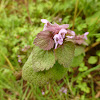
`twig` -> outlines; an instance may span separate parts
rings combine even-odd
[[[94,43],[90,46],[85,49],[85,52],[89,51],[91,49],[100,44],[100,42],[96,42]]]

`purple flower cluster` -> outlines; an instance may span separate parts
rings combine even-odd
[[[86,45],[88,44],[84,41],[87,40],[87,36],[89,33],[90,32],[86,32],[82,35],[76,35],[74,31],[68,30],[68,33],[66,34],[67,36],[66,37],[66,41],[72,41],[73,43],[81,45],[81,44]]]
[[[34,44],[45,50],[49,50],[54,47],[54,43],[55,45],[55,49],[56,49],[58,45],[62,45],[65,39],[65,41],[72,41],[73,43],[81,45],[82,44],[87,45],[85,41],[87,38],[87,34],[88,36],[89,32],[87,32],[82,35],[76,35],[74,31],[68,29],[69,25],[69,24],[58,25],[57,23],[51,24],[48,20],[44,19],[41,19],[41,22],[44,23],[45,23],[44,28],[42,32],[38,33],[37,37],[34,42]],[[49,45],[46,45],[47,44]]]
[[[18,57],[18,62],[21,63],[22,63],[22,59],[20,55],[16,56]]]
[[[41,19],[41,22],[45,23],[43,31],[49,31],[53,32],[54,36],[53,38],[55,43],[55,50],[57,48],[58,44],[61,45],[63,44],[63,41],[65,37],[65,35],[67,32],[67,30],[66,29],[70,26],[67,24],[59,25],[56,23],[52,24],[48,21],[45,19]]]
[[[45,19],[41,19],[41,22],[44,23],[45,23],[43,31],[50,31],[55,33],[53,34],[57,34],[61,29],[67,29],[69,26],[69,24],[58,25],[57,23],[52,24],[48,21]]]
[[[61,29],[58,34],[54,35],[53,40],[54,38],[55,44],[55,49],[56,49],[58,44],[61,45],[63,44],[63,39],[65,38],[65,34],[68,32],[64,29]]]
[[[63,94],[67,94],[67,88],[63,87],[59,90],[60,94],[65,93]]]

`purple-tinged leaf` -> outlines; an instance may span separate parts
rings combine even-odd
[[[42,32],[38,33],[36,39],[35,37],[34,43],[35,45],[40,47],[41,49],[45,50],[49,50],[54,47],[54,45],[53,34],[51,32],[45,31],[40,31]]]

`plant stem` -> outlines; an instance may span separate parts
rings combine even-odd
[[[100,44],[100,42],[96,42],[94,43],[90,46],[85,49],[85,52],[89,51],[91,49]]]
[[[6,60],[8,63],[12,71],[16,71],[15,70],[13,66],[9,60],[4,54],[4,52],[3,54],[0,50],[0,52]]]
[[[78,4],[78,0],[77,0],[75,6],[74,16],[73,23],[72,30],[74,30],[75,20],[77,12]]]
[[[29,5],[27,0],[24,0],[26,8],[28,14],[28,18],[31,25],[32,24],[29,11]]]

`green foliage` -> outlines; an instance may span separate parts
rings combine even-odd
[[[40,85],[44,85],[45,83],[50,81],[52,80],[56,80],[61,79],[64,75],[66,70],[65,68],[64,69],[62,65],[59,65],[62,64],[64,65],[64,67],[68,67],[69,67],[74,56],[75,45],[71,42],[67,42],[62,46],[61,46],[55,50],[55,57],[54,54],[53,50],[46,51],[39,48],[40,47],[34,46],[34,47],[32,52],[29,58],[25,64],[23,68],[22,74],[24,79],[28,81],[33,83],[34,84]],[[58,60],[58,61],[60,64],[58,64],[57,62],[55,65],[55,60]],[[56,56],[56,59],[55,58]]]
[[[96,50],[96,55],[100,57],[100,50],[98,50],[97,52]]]
[[[34,54],[35,53],[32,53],[23,67],[22,73],[24,80],[26,80],[34,84],[35,85],[39,85],[40,86],[45,84],[50,81],[59,80],[65,75],[66,69],[67,68],[65,68],[61,65],[57,63],[52,67],[54,68],[50,68],[50,69],[46,71],[47,70],[36,72],[33,70],[33,62],[32,58]]]
[[[4,53],[6,55],[8,52],[6,48],[1,46],[0,47],[1,48],[2,48],[0,51],[0,66],[3,66],[6,60],[5,59],[3,56]]]
[[[76,45],[75,48],[75,52],[74,56],[78,56],[82,54],[84,54],[85,50],[84,52],[84,48],[85,47]]]
[[[84,63],[81,63],[79,69],[80,72],[86,71],[88,69],[87,65],[86,67]]]
[[[39,22],[43,17],[51,22],[56,22],[60,24],[66,24],[66,23],[70,24],[71,29],[74,23],[74,31],[78,34],[82,34],[87,31],[89,32],[88,38],[89,39],[85,41],[90,45],[96,42],[100,42],[100,0],[78,0],[79,1],[77,6],[75,9],[75,5],[77,0],[58,0],[59,1],[53,0],[0,0],[0,50],[9,60],[14,67],[15,70],[19,73],[19,72],[22,68],[23,65],[26,61],[33,47],[33,41],[37,33],[41,31],[43,27],[43,23]],[[25,82],[23,79],[17,80],[15,78],[14,72],[11,71],[6,60],[2,55],[0,52],[0,100],[32,100],[64,100],[66,99],[71,100],[87,100],[91,99],[96,100],[95,95],[98,93],[99,89],[98,82],[100,85],[100,82],[95,80],[100,76],[99,69],[100,67],[99,60],[94,64],[87,66],[87,62],[88,54],[91,58],[91,55],[95,56],[99,58],[100,54],[98,53],[99,45],[97,45],[96,48],[92,48],[88,53],[87,51],[84,62],[84,66],[88,67],[87,71],[81,64],[75,64],[77,68],[76,70],[72,70],[75,69],[70,67],[71,71],[69,74],[64,77],[64,79],[57,83],[46,85],[44,86],[43,90],[47,91],[45,95],[42,95],[41,90],[42,92],[42,88],[36,86]],[[65,95],[61,93],[59,93],[59,90],[64,86],[68,87],[67,88],[67,94]],[[74,63],[75,63],[81,60],[83,54],[80,54],[81,58],[77,56],[75,59]],[[29,14],[28,15],[27,8],[24,2],[22,1],[28,1]],[[21,50],[27,46],[30,46],[30,48],[25,51]],[[18,62],[18,55],[20,55],[22,62]],[[75,12],[76,10],[76,14],[75,21],[73,20],[74,18]],[[30,16],[31,22],[30,24],[29,18]],[[60,18],[62,18],[62,21],[59,21]],[[93,74],[89,73],[93,71]],[[94,52],[91,51],[95,49]]]
[[[90,91],[90,89],[85,82],[78,84],[78,86],[81,90],[82,91],[86,92],[84,93],[89,93]]]
[[[75,45],[71,42],[66,42],[64,45],[56,49],[55,52],[56,58],[60,64],[61,64],[65,67],[69,67],[72,62],[74,55]]]
[[[53,51],[49,50],[51,51],[47,51],[43,50],[36,46],[34,46],[33,50],[31,54],[32,54],[32,69],[33,67],[34,71],[38,72],[37,71],[49,70],[48,69],[52,68],[55,63],[55,57]]]
[[[88,60],[88,63],[91,64],[95,64],[97,62],[98,58],[97,56],[90,56]]]
[[[90,26],[94,24],[95,23],[99,23],[100,21],[100,16],[97,15],[100,15],[100,11],[96,12],[93,16],[91,16],[86,19],[86,23]],[[89,22],[91,23],[88,23]]]
[[[82,63],[84,56],[82,53],[81,55],[77,56],[74,57],[71,65],[72,67],[76,67],[80,65]]]
[[[71,65],[72,67],[76,67],[80,65],[82,63],[84,56],[84,48],[85,47],[81,46],[76,45],[75,48],[75,52],[73,60]]]

